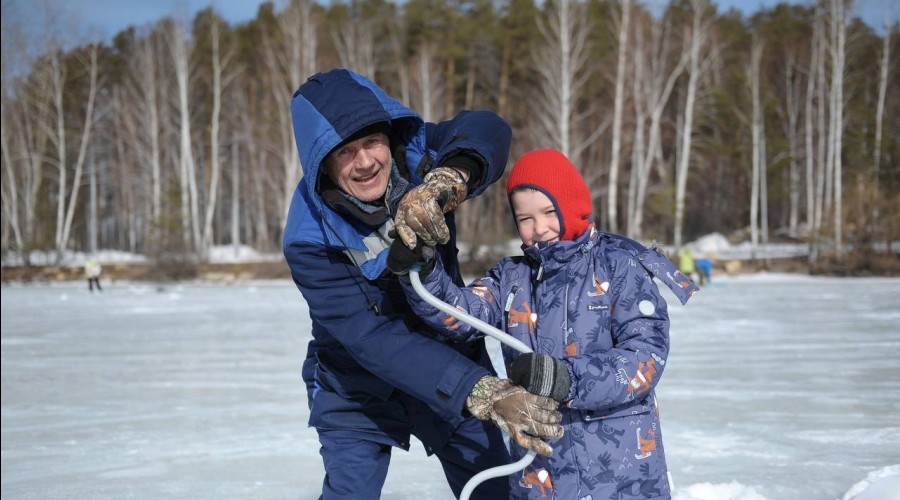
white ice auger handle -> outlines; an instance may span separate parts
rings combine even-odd
[[[424,288],[419,277],[420,266],[416,265],[409,272],[410,281],[414,289],[422,299],[432,306],[446,313],[509,346],[523,353],[533,352],[531,348],[517,339],[475,317],[448,304],[438,299]],[[534,459],[536,454],[532,449],[518,461],[513,463],[484,470],[471,478],[464,487],[460,495],[459,500],[468,500],[474,489],[486,480],[511,474],[527,467]]]

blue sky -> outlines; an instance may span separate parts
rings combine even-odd
[[[247,21],[255,17],[262,0],[36,0],[4,0],[3,7],[4,17],[12,10],[28,29],[38,31],[42,17],[39,13],[43,4],[57,5],[56,11],[84,36],[94,40],[98,37],[106,40],[130,25],[141,25],[153,22],[168,15],[179,17],[184,14],[190,20],[196,12],[212,4],[231,24]],[[888,16],[895,21],[900,13],[900,0],[856,0],[855,12],[881,32],[884,5],[888,5]],[[761,8],[776,5],[780,0],[714,0],[721,13],[734,6],[746,14],[753,13]],[[666,4],[668,0],[643,0],[646,5]],[[813,0],[787,0],[793,3],[809,3]],[[275,5],[283,5],[283,0],[276,0]]]

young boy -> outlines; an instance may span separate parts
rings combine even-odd
[[[589,190],[572,163],[560,151],[546,149],[527,152],[512,168],[506,188],[525,256],[504,257],[487,275],[466,288],[457,287],[445,273],[439,257],[426,264],[420,274],[424,286],[435,296],[512,335],[534,349],[534,354],[521,354],[504,345],[503,354],[510,380],[535,394],[548,396],[562,403],[564,437],[549,442],[553,449],[552,457],[538,456],[528,468],[511,476],[512,498],[604,499],[667,498],[671,497],[654,390],[667,361],[669,320],[666,303],[653,281],[654,276],[665,283],[684,304],[698,288],[662,254],[621,236],[597,231],[591,222],[592,202]],[[423,302],[407,281],[404,289],[416,314],[451,338],[463,341],[482,334]],[[392,247],[391,268],[400,274],[421,256],[399,246]],[[528,451],[512,444],[514,460]]]

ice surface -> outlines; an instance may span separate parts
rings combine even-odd
[[[91,294],[82,282],[2,287],[2,498],[6,499],[108,498],[275,499],[315,499],[318,495],[323,474],[315,431],[306,427],[308,410],[299,372],[309,335],[309,315],[298,291],[287,281],[258,281],[224,285],[199,283],[160,285],[104,281],[104,293]],[[765,274],[719,279],[682,307],[668,294],[672,320],[671,353],[658,389],[665,449],[678,500],[708,499],[835,500],[864,494],[871,486],[896,484],[900,470],[900,279],[841,279]],[[417,441],[410,452],[395,451],[383,499],[451,499],[436,458],[427,458]]]

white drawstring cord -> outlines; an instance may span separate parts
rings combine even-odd
[[[421,282],[419,275],[420,266],[417,265],[410,269],[409,276],[413,287],[420,297],[430,305],[494,338],[499,341],[523,353],[533,352],[530,347],[506,333],[465,312],[455,308],[437,298],[425,289]],[[486,480],[511,474],[527,467],[534,460],[536,453],[530,449],[519,461],[509,464],[484,470],[471,478],[464,487],[459,498],[461,500],[468,500],[474,489]]]

